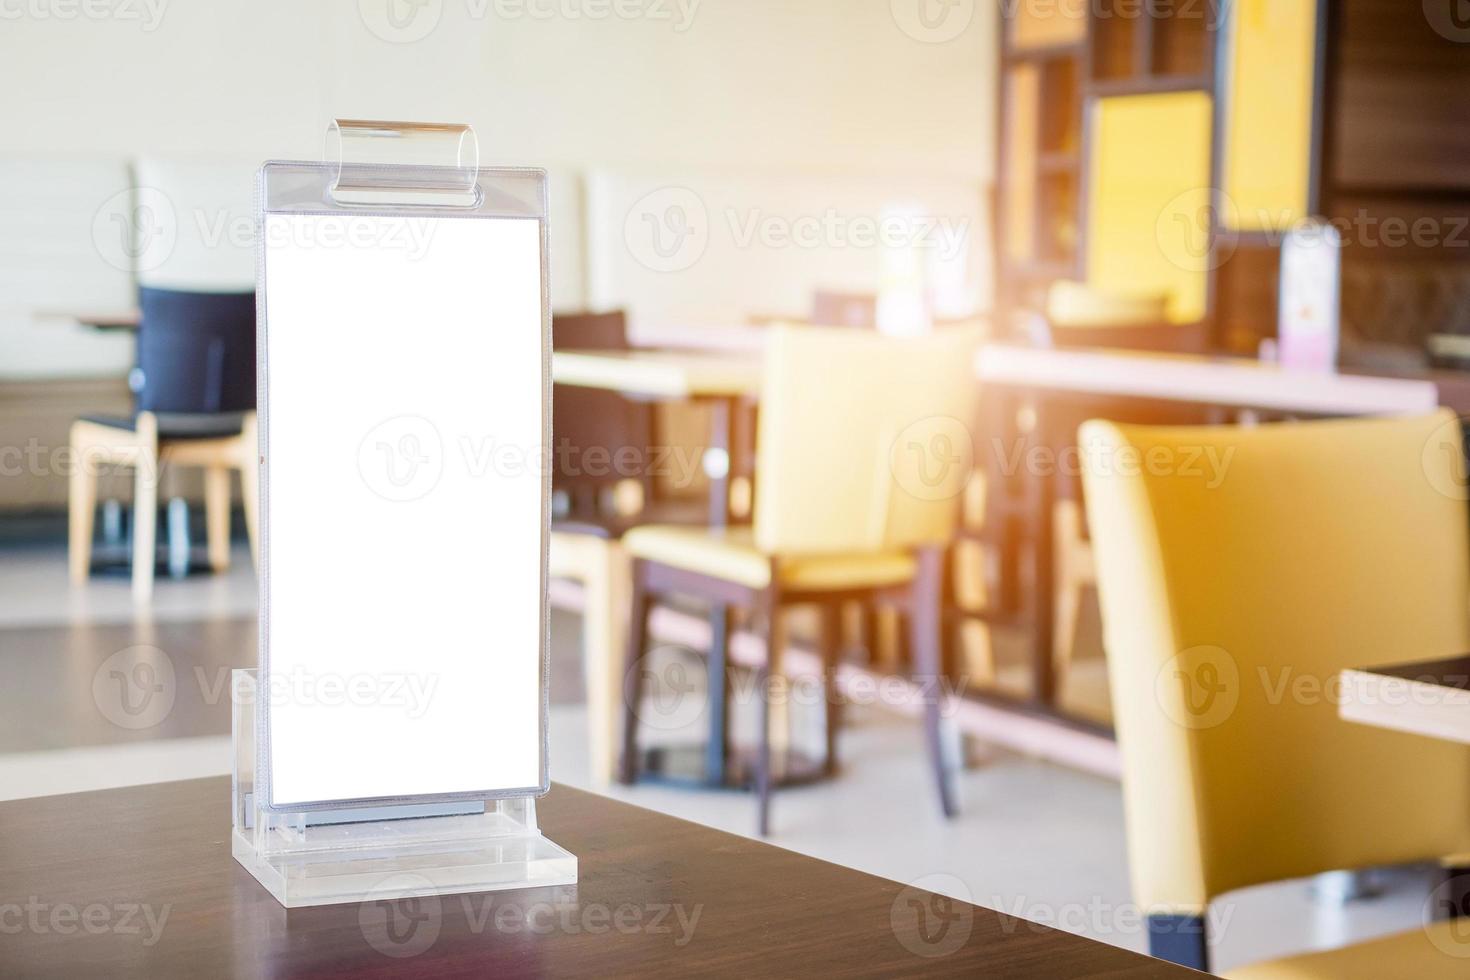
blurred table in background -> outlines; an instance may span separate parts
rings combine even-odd
[[[709,520],[712,525],[723,526],[732,519],[729,493],[732,478],[749,478],[754,436],[748,420],[761,385],[762,367],[758,357],[737,353],[634,350],[630,351],[557,351],[553,356],[553,380],[557,384],[612,390],[632,399],[699,402],[710,407],[710,435],[703,453],[703,465],[710,482]]]

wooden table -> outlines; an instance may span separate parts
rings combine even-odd
[[[221,777],[0,803],[0,976],[281,977],[738,976],[891,976],[912,972],[1015,977],[1180,978],[1199,975],[1170,964],[760,843],[565,787],[555,787],[539,807],[543,829],[580,858],[578,886],[285,910],[229,855],[229,780]]]
[[[1249,359],[1126,351],[1038,349],[1006,345],[987,345],[977,352],[975,370],[981,382],[1030,389],[1263,410],[1282,413],[1324,416],[1390,415],[1433,411],[1439,404],[1439,388],[1429,377],[1409,378],[1365,373],[1301,371]]]
[[[554,352],[552,372],[555,384],[610,390],[634,399],[699,402],[709,405],[711,416],[710,450],[724,454],[724,465],[705,467],[710,480],[709,519],[712,526],[722,526],[730,522],[729,487],[733,475],[743,475],[750,462],[750,432],[741,430],[741,403],[752,404],[759,393],[762,377],[762,360],[749,355],[670,351],[631,350],[625,351],[567,351]]]
[[[1470,745],[1470,654],[1441,660],[1343,671],[1340,715],[1346,720]]]
[[[1075,433],[1062,431],[1047,409],[1049,400],[1113,398],[1139,403],[1167,403],[1312,416],[1366,416],[1430,412],[1440,404],[1443,387],[1436,378],[1445,372],[1427,372],[1418,377],[1352,372],[1310,372],[1247,359],[1100,349],[1045,349],[990,343],[978,350],[973,371],[986,389],[1002,389],[1027,404],[1035,415],[1031,440],[1053,451],[1075,443]],[[1052,522],[1057,488],[1053,478],[1031,480],[1028,517],[1033,584],[1031,673],[1034,699],[1043,710],[1056,711],[1057,682],[1054,671],[1054,546]],[[1016,570],[1012,567],[1005,578],[1014,582]],[[1444,379],[1451,387],[1458,379]]]

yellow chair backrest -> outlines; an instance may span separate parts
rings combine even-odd
[[[1125,427],[1095,420],[1082,426],[1085,496],[1097,559],[1106,651],[1120,748],[1134,898],[1143,905],[1195,914],[1214,897],[1239,887],[1334,870],[1440,858],[1470,851],[1470,748],[1348,723],[1338,717],[1341,669],[1446,657],[1470,649],[1470,550],[1458,422],[1445,412],[1421,417],[1233,427]]]
[[[1065,327],[1098,327],[1167,324],[1167,294],[1161,292],[1119,293],[1100,290],[1075,281],[1061,280],[1052,284],[1047,294],[1047,318],[1053,325]]]
[[[980,332],[966,327],[945,328],[920,338],[894,338],[859,330],[782,325],[770,328],[758,432],[754,532],[757,546],[772,555],[865,553],[942,542],[951,535],[965,482],[973,468],[972,422],[978,387],[972,364]]]

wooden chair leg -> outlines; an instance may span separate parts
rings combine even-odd
[[[1075,550],[1081,546],[1081,524],[1080,505],[1075,501],[1062,501],[1055,506],[1054,561],[1053,659],[1058,689],[1064,689],[1074,657],[1084,584],[1080,573],[1075,567]]]
[[[840,603],[830,602],[821,605],[820,642],[824,675],[823,683],[825,726],[825,748],[824,767],[827,775],[834,775],[837,768],[837,739],[842,720],[842,707],[837,682],[837,673],[841,658],[842,620]]]
[[[138,443],[138,451],[135,463],[135,484],[133,511],[132,595],[135,602],[148,602],[151,598],[156,558],[156,531],[160,469],[157,440],[157,418],[150,412],[141,412],[138,416],[135,430]]]
[[[208,560],[213,571],[220,572],[228,570],[230,559],[230,507],[231,503],[230,470],[224,466],[211,466],[204,469],[204,501]]]
[[[68,555],[70,579],[74,584],[85,584],[90,571],[92,541],[95,516],[98,478],[93,466],[91,458],[77,437],[75,425],[71,441],[72,470],[70,474]]]
[[[642,560],[633,564],[629,608],[628,636],[623,677],[623,731],[620,782],[630,786],[636,781],[638,768],[637,728],[643,690],[643,668],[642,659],[646,640],[647,622],[652,605],[652,597],[645,586]]]
[[[766,639],[770,671],[768,687],[782,695],[770,704],[770,752],[773,759],[789,759],[792,747],[792,709],[789,680],[784,674],[776,655],[787,645],[786,624],[779,611],[773,616]]]
[[[246,415],[241,434],[241,493],[247,533],[252,553],[252,560],[258,570],[259,562],[258,529],[259,515],[259,450],[257,416],[253,412]]]
[[[588,714],[589,762],[592,781],[602,787],[610,782],[617,762],[619,746],[618,729],[620,722],[618,709],[625,694],[618,682],[619,640],[629,634],[621,622],[622,610],[626,609],[627,572],[625,555],[617,543],[589,538],[586,563],[582,575],[586,598],[583,621],[584,673]]]
[[[756,691],[759,699],[757,756],[755,762],[755,787],[757,798],[757,829],[760,836],[768,836],[770,829],[770,802],[772,783],[772,759],[771,726],[772,721],[771,686],[772,678],[780,676],[780,633],[777,622],[778,605],[774,585],[763,594],[756,610],[759,628],[765,632],[767,656],[755,670]]]
[[[945,749],[945,734],[942,713],[942,682],[945,678],[940,636],[943,550],[939,548],[927,548],[919,553],[919,568],[912,585],[912,597],[909,613],[910,636],[915,674],[923,692],[925,733],[932,765],[937,782],[941,807],[945,817],[953,817],[958,813],[950,764],[950,754]]]

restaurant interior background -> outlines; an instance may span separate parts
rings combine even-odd
[[[552,303],[558,318],[557,441],[578,440],[580,471],[560,472],[552,550],[552,778],[674,814],[1137,950],[1149,949],[1147,915],[1131,878],[1119,753],[1096,587],[1108,564],[1094,555],[1073,446],[1083,420],[1242,426],[1470,403],[1470,73],[1470,30],[1453,3],[1289,0],[1143,4],[1117,0],[336,0],[324,3],[0,0],[0,484],[0,800],[218,774],[229,770],[228,669],[254,663],[256,595],[238,420],[228,436],[159,432],[155,570],[134,569],[136,428],[132,384],[155,295],[252,292],[255,280],[254,173],[266,159],[321,159],[331,118],[469,122],[484,164],[545,167],[550,173]],[[748,524],[766,501],[756,401],[818,443],[850,431],[840,349],[776,401],[758,367],[769,334],[785,321],[914,339],[974,329],[984,342],[951,403],[943,400],[944,353],[862,378],[880,405],[927,386],[934,405],[975,403],[958,430],[930,421],[903,436],[959,465],[960,480],[892,469],[904,490],[954,506],[941,568],[834,572],[873,589],[778,617],[682,587],[651,593],[644,701],[626,715],[621,683],[632,600],[626,558],[674,562],[761,592],[769,581],[686,551],[638,524]],[[1439,869],[1420,863],[1244,888],[1211,905],[1212,966],[1221,968],[1416,928]],[[1373,379],[1337,388],[1320,373],[1278,374],[1279,272],[1286,232],[1311,215],[1331,220],[1342,238],[1340,377]],[[943,593],[943,649],[928,650],[884,588],[913,578]],[[862,479],[835,470],[813,485],[771,483],[815,510],[845,511]],[[747,782],[763,724],[777,753],[770,801],[712,784]],[[726,650],[730,746],[708,747],[726,709],[707,696],[711,649]],[[780,640],[789,695],[773,710],[760,694],[771,632]],[[76,476],[76,459],[122,432],[95,485]],[[677,351],[669,360],[611,364],[585,348]],[[589,446],[615,451],[636,433],[631,471],[595,467]],[[1150,352],[1138,360],[1051,358],[1094,349]],[[635,770],[622,770],[625,716],[638,722]],[[1211,374],[1203,355],[1245,358]]]

